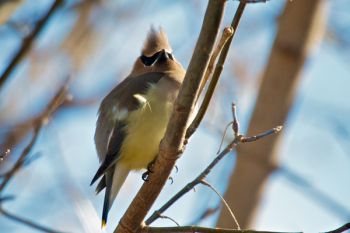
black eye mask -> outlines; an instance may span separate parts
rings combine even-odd
[[[160,53],[161,52],[158,52],[154,54],[150,57],[144,56],[146,55],[141,55],[140,58],[142,62],[145,66],[150,66],[154,64],[158,58]]]
[[[150,57],[144,56],[146,55],[141,55],[140,58],[142,62],[145,66],[151,66],[159,59],[162,54],[162,51],[160,51],[154,54]],[[174,60],[173,55],[170,53],[168,53],[166,52],[167,57],[172,60]]]

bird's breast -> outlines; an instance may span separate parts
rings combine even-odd
[[[133,95],[140,103],[140,107],[136,110],[130,112],[126,120],[127,120],[126,136],[121,149],[120,158],[120,162],[130,167],[130,169],[139,169],[146,168],[149,163],[154,159],[158,152],[159,144],[164,135],[169,118],[172,111],[174,101],[176,97],[178,88],[176,88],[170,85],[172,83],[162,82],[157,83],[159,84],[151,85],[145,95],[137,94]]]

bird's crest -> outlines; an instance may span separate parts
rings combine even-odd
[[[172,52],[167,36],[165,32],[161,27],[157,30],[152,26],[148,34],[147,38],[145,42],[142,50],[142,54],[146,56],[151,56],[157,52],[161,51],[163,49],[170,53]]]

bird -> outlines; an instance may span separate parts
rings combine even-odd
[[[100,177],[100,180],[96,188],[96,195],[105,188],[105,194],[102,215],[102,228],[106,228],[108,213],[119,191],[126,179],[130,171],[145,169],[154,161],[158,153],[160,141],[163,137],[179,90],[185,75],[185,71],[181,64],[176,60],[174,56],[166,34],[163,28],[156,29],[152,26],[148,33],[147,37],[142,48],[141,55],[137,58],[129,75],[113,89],[102,101],[99,108],[94,138],[96,148],[100,163],[99,167],[91,182],[92,186]]]

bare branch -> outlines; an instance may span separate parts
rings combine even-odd
[[[49,233],[62,233],[62,232],[54,230],[51,229],[33,222],[29,220],[15,215],[10,213],[2,208],[0,206],[0,214],[1,214],[7,218],[8,218],[16,222],[18,222],[32,228],[42,232]]]
[[[282,232],[260,231],[250,230],[236,230],[232,229],[216,228],[211,228],[195,226],[184,226],[180,227],[144,227],[141,232],[144,233],[177,233],[181,232],[186,233],[284,233]],[[297,233],[302,233],[300,232],[294,232]]]
[[[226,125],[226,126],[223,134],[221,140],[218,151],[217,150],[217,154],[219,154],[221,150],[222,146],[223,143],[228,129],[233,123],[234,122],[231,122]]]
[[[164,137],[160,145],[159,152],[154,167],[154,173],[150,174],[148,182],[145,182],[127,210],[116,229],[115,232],[137,232],[141,227],[141,223],[163,187],[167,180],[169,175],[175,164],[176,160],[182,152],[185,139],[186,129],[187,123],[195,104],[197,98],[200,85],[213,50],[215,40],[218,34],[221,21],[223,16],[224,8],[226,4],[226,0],[210,0],[206,11],[201,31],[196,46],[177,99]]]
[[[233,115],[232,127],[235,137],[239,135],[239,123],[237,117],[236,106],[233,102],[232,104],[232,117]]]
[[[3,179],[0,185],[0,194],[14,175],[23,165],[26,160],[26,158],[30,153],[37,140],[37,139],[42,128],[48,121],[49,117],[56,111],[59,106],[67,100],[68,92],[68,79],[64,84],[59,90],[55,96],[40,116],[36,120],[34,123],[33,135],[28,145],[25,147],[20,156],[12,168],[7,172],[3,175]]]
[[[269,135],[277,133],[281,131],[283,127],[284,126],[278,126],[274,128],[266,131],[260,134],[253,136],[243,137],[241,138],[242,142],[252,142],[260,139]]]
[[[186,133],[186,139],[185,144],[187,144],[187,141],[192,135],[196,130],[200,124],[206,112],[215,89],[224,66],[225,61],[233,38],[237,29],[240,20],[242,15],[245,8],[246,3],[240,2],[234,17],[231,24],[232,32],[232,36],[229,37],[223,47],[219,58],[214,70],[211,80],[202,103],[197,114],[195,118],[189,127]]]
[[[296,93],[296,88],[300,79],[303,65],[311,45],[315,45],[314,36],[318,35],[317,31],[322,30],[322,22],[325,17],[323,11],[325,2],[321,0],[310,0],[308,1],[287,1],[284,12],[279,19],[279,27],[269,60],[264,72],[263,76],[259,82],[260,86],[256,100],[254,110],[251,115],[247,135],[252,135],[276,125],[283,125],[286,119]],[[232,207],[240,211],[238,219],[243,228],[253,222],[263,188],[269,175],[276,169],[277,158],[276,148],[281,138],[281,134],[268,139],[239,149],[236,163],[236,167],[231,177],[225,197]],[[221,213],[217,225],[223,227],[227,227],[231,226],[231,218],[225,213]],[[253,174],[250,169],[255,169]],[[281,70],[283,70],[283,74],[281,77]],[[247,196],[247,191],[251,194]]]
[[[219,197],[229,212],[236,225],[238,230],[241,230],[241,228],[233,212],[228,204],[221,194],[214,188],[211,184],[204,180],[202,180],[201,183],[213,190]]]
[[[217,165],[220,160],[231,151],[235,147],[239,144],[258,140],[262,138],[270,135],[274,133],[278,133],[282,128],[277,127],[252,137],[246,137],[239,134],[235,135],[235,138],[226,146],[224,150],[219,153],[215,159],[191,182],[189,183],[176,194],[167,202],[159,209],[152,214],[146,221],[144,224],[149,225],[157,219],[158,219],[160,215],[185,194],[194,188],[197,184],[201,183],[204,179],[211,171],[213,167]],[[235,105],[233,103],[233,117],[237,123],[236,122],[236,126],[239,127],[238,121],[236,117]],[[239,132],[239,128],[236,129],[236,131]]]
[[[344,232],[350,229],[350,222],[347,223],[340,227],[334,230],[326,232],[324,233],[339,233]]]
[[[159,215],[163,213],[165,211],[173,204],[184,195],[191,190],[198,184],[199,184],[202,179],[209,173],[214,165],[223,157],[232,150],[233,147],[236,146],[236,142],[231,142],[214,160],[198,177],[191,182],[189,183],[185,186],[167,202],[159,209],[152,214],[145,222],[146,225],[149,225],[159,218]]]
[[[180,224],[172,218],[168,216],[163,215],[159,215],[159,217],[163,219],[167,219],[171,221],[177,225],[179,228]]]
[[[28,52],[36,38],[40,33],[44,27],[51,17],[56,11],[63,2],[63,0],[55,0],[54,2],[47,13],[38,21],[35,27],[31,33],[26,37],[23,40],[21,48],[20,48],[7,67],[3,73],[0,78],[0,92],[3,87],[5,83],[8,79],[15,68],[20,62],[26,53]]]
[[[206,83],[211,75],[212,75],[215,63],[219,54],[220,54],[224,46],[228,40],[233,34],[233,32],[234,32],[232,27],[226,27],[223,31],[222,35],[217,46],[212,55],[210,59],[209,64],[204,77],[201,83],[199,94],[200,95]]]

